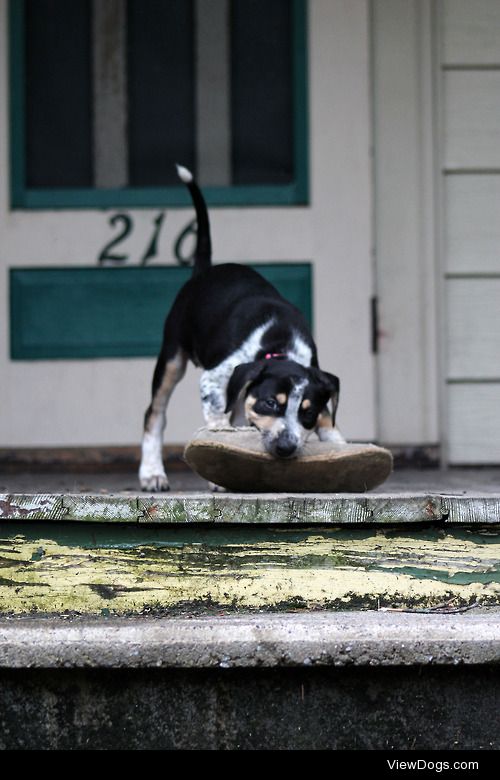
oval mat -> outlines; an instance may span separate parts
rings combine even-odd
[[[260,435],[254,428],[227,428],[216,430],[201,428],[187,445],[184,454],[185,459],[192,469],[204,478],[226,489],[237,492],[365,492],[385,482],[392,470],[393,460],[391,452],[373,444],[346,444],[341,450],[333,450],[329,442],[321,442],[314,436],[307,442],[300,457],[288,460],[280,460],[271,456],[263,448]]]

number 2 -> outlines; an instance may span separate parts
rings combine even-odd
[[[98,257],[98,264],[103,264],[106,262],[125,262],[129,256],[125,254],[112,254],[111,249],[126,239],[132,230],[133,223],[131,217],[125,214],[116,214],[108,220],[113,227],[120,222],[124,225],[121,231],[118,235],[105,245]]]

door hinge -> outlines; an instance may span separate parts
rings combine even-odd
[[[379,314],[378,297],[373,295],[370,300],[370,309],[371,331],[371,350],[372,354],[378,354],[379,348]]]

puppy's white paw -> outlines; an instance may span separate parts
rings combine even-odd
[[[222,492],[220,493],[227,492],[226,488],[219,486],[212,482],[208,482],[208,484],[210,491],[215,492]]]
[[[230,427],[230,416],[226,415],[218,418],[212,418],[206,421],[206,426],[208,430],[215,431],[229,427]]]
[[[142,491],[151,492],[165,492],[170,490],[169,482],[165,472],[157,474],[147,475],[140,474],[140,483]]]
[[[318,438],[322,441],[329,442],[334,450],[340,450],[344,448],[348,444],[340,432],[336,427],[331,428],[319,427],[317,431]]]

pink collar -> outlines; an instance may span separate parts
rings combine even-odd
[[[268,353],[264,356],[266,360],[275,359],[284,359],[288,356],[284,353]]]

